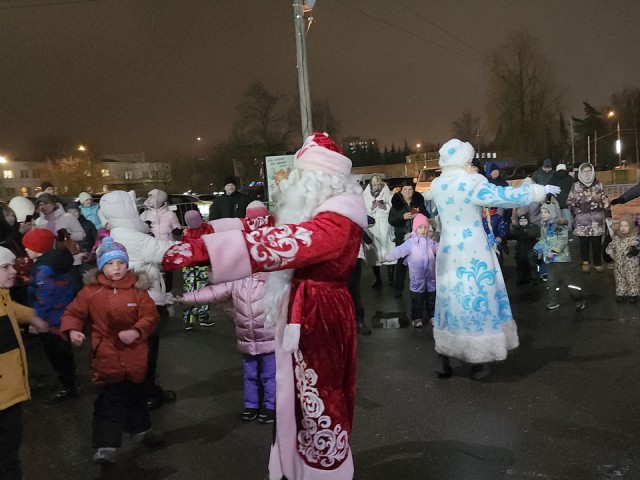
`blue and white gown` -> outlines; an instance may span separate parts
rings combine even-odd
[[[500,266],[488,242],[481,218],[482,207],[517,207],[544,200],[545,190],[541,185],[524,185],[518,188],[494,186],[482,175],[470,173],[460,168],[443,170],[443,174],[432,182],[430,195],[438,208],[442,230],[436,264],[436,286],[437,290],[434,323],[435,348],[438,353],[473,363],[481,363],[506,359],[507,351],[518,346],[518,336]]]

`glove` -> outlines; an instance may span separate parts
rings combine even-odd
[[[299,341],[300,337],[300,332],[301,324],[287,324],[284,331],[282,347],[284,351],[289,352],[294,352],[298,350]]]
[[[610,201],[610,205],[614,205],[623,204],[624,202],[620,197],[617,198]]]
[[[556,196],[559,194],[561,190],[560,187],[553,185],[545,185],[544,188],[546,193],[549,194]]]
[[[208,253],[205,245],[202,239],[194,239],[189,242],[181,242],[170,247],[164,254],[162,262],[162,267],[163,271],[168,272],[174,271],[184,267],[203,266],[210,266]]]
[[[629,258],[637,256],[640,251],[637,246],[633,246],[628,250],[627,254],[627,258],[628,256]]]

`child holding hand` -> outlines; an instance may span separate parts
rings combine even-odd
[[[67,336],[74,345],[80,346],[86,338],[82,331],[86,325],[91,325],[92,380],[99,385],[99,394],[94,404],[92,446],[97,449],[93,459],[95,463],[113,463],[116,449],[121,446],[123,430],[131,435],[134,440],[150,445],[162,441],[160,434],[151,430],[150,418],[146,403],[145,377],[148,353],[147,338],[156,328],[158,316],[155,304],[147,292],[151,283],[142,272],[137,275],[128,270],[128,255],[124,246],[107,236],[97,251],[98,270],[89,271],[85,276],[85,286],[65,311],[62,318],[61,333]]]
[[[625,302],[628,298],[630,303],[636,303],[638,295],[640,295],[640,258],[638,255],[638,230],[632,216],[627,214],[622,216],[619,222],[617,230],[613,237],[611,242],[606,248],[606,253],[610,255],[615,261],[614,275],[615,280],[616,300],[619,304]]]

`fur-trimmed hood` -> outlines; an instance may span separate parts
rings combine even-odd
[[[149,276],[144,272],[134,272],[129,270],[127,275],[121,280],[114,282],[108,280],[98,268],[93,268],[85,273],[83,277],[83,285],[103,285],[115,288],[138,288],[147,291],[152,287],[152,282]]]

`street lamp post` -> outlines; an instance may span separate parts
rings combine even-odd
[[[620,124],[619,119],[614,110],[610,110],[607,115],[608,118],[612,118],[615,117],[617,122],[617,128],[616,126],[617,135],[617,139],[615,147],[618,157],[619,163],[619,167],[622,167],[622,163],[621,152],[622,148],[621,139]]]

